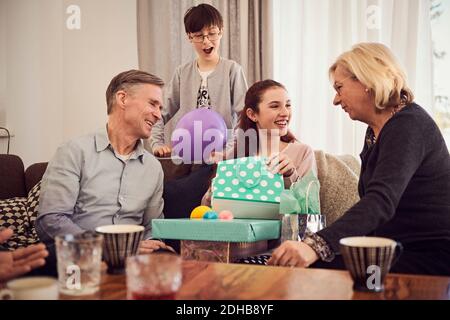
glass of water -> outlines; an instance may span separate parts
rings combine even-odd
[[[90,231],[75,235],[69,234],[55,237],[59,288],[60,293],[67,295],[91,295],[98,291],[100,283],[103,236]]]

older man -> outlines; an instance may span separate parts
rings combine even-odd
[[[108,121],[106,126],[96,132],[72,140],[60,147],[48,167],[42,180],[38,218],[36,222],[36,229],[41,240],[50,244],[55,236],[70,233],[74,234],[93,229],[101,225],[120,224],[130,224],[143,225],[145,229],[144,239],[140,246],[140,253],[149,253],[155,250],[168,248],[163,242],[151,239],[151,219],[163,217],[163,172],[160,164],[155,157],[144,150],[142,139],[148,139],[151,135],[152,126],[161,118],[163,80],[155,76],[138,70],[131,70],[119,74],[112,79],[106,91]]]

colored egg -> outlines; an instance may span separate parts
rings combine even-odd
[[[219,219],[224,220],[231,220],[233,219],[233,215],[231,211],[227,210],[224,210],[219,213]]]
[[[212,210],[210,207],[206,206],[199,206],[195,208],[194,208],[191,213],[190,216],[191,219],[202,219],[204,215],[207,211],[211,211]]]
[[[218,219],[218,215],[217,212],[210,210],[212,211],[208,211],[203,215],[203,219]]]

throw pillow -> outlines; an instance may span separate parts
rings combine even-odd
[[[29,222],[28,229],[28,237],[32,243],[38,242],[39,240],[38,236],[35,229],[35,222],[37,217],[39,204],[40,189],[41,185],[41,180],[29,191],[26,204],[27,208],[27,214]]]
[[[5,243],[3,245],[10,250],[14,250],[22,247],[26,247],[39,241],[39,239],[35,230],[35,222],[37,215],[39,200],[41,182],[38,182],[30,191],[27,198],[23,197],[18,197],[2,200],[0,200],[0,229],[5,228],[11,228],[14,232],[13,236]]]
[[[13,236],[7,241],[3,245],[11,250],[26,246],[27,240],[27,233],[29,226],[29,221],[27,213],[26,204],[27,198],[19,197],[1,200],[0,201],[0,229],[4,228],[8,228],[13,230],[14,232]]]

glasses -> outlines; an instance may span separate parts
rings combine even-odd
[[[205,35],[201,34],[202,35],[197,35],[189,36],[189,37],[193,42],[197,43],[201,43],[203,42],[205,37],[208,38],[209,41],[214,41],[219,39],[221,35],[221,32],[212,32]]]
[[[335,90],[336,91],[338,96],[342,95],[341,94],[341,89],[344,82],[349,79],[352,79],[356,80],[356,77],[353,75],[352,75],[345,78],[341,81],[339,82],[335,82],[333,86]]]

